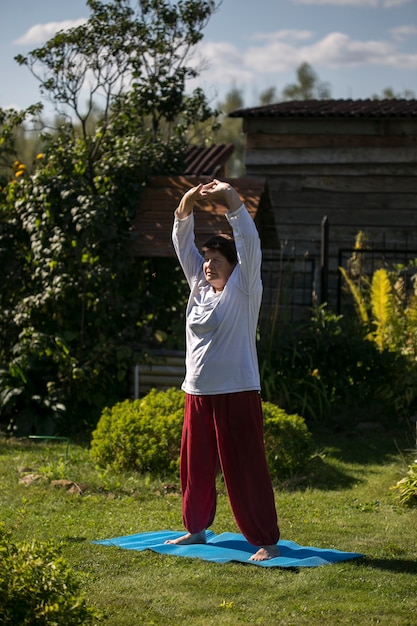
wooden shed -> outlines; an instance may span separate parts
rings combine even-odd
[[[205,176],[155,176],[146,188],[133,224],[133,239],[137,256],[146,257],[175,257],[171,236],[174,212],[179,203],[181,198],[186,191],[201,182],[210,182],[213,178]],[[265,187],[265,179],[257,177],[246,177],[237,179],[222,178],[228,180],[235,187],[252,217],[257,225],[258,230],[262,230],[262,221],[269,213],[269,205]],[[196,244],[200,247],[211,235],[232,231],[225,217],[226,208],[219,203],[213,202],[197,202],[195,213]],[[266,245],[271,245],[270,231],[266,228],[263,237]]]
[[[315,299],[327,301],[332,307],[339,306],[340,285],[338,268],[350,255],[359,231],[363,231],[368,244],[382,259],[381,263],[404,262],[417,256],[417,100],[311,100],[287,102],[233,111],[229,116],[243,119],[243,129],[246,136],[246,175],[265,178],[270,193],[272,209],[269,227],[278,236],[281,255],[294,258],[300,274],[291,301],[293,318],[302,316]]]
[[[233,144],[219,144],[208,146],[190,146],[184,157],[184,170],[182,175],[155,176],[146,187],[140,201],[137,212],[132,225],[133,243],[137,257],[175,257],[171,236],[173,214],[182,196],[187,190],[201,182],[210,182],[214,178],[229,180],[237,190],[259,228],[261,224],[261,214],[263,219],[269,214],[268,195],[265,188],[266,179],[256,177],[233,179],[228,179],[226,175],[227,162],[234,150]],[[226,209],[216,202],[201,202],[196,205],[198,216],[196,220],[196,239],[197,245],[206,241],[211,235],[230,230],[224,215]],[[269,239],[270,230],[265,231],[265,240]],[[275,239],[272,245],[277,245]]]

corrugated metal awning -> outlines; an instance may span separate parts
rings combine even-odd
[[[215,177],[218,173],[226,164],[234,150],[234,144],[218,144],[213,146],[202,147],[194,145],[189,147],[185,155],[184,163],[185,167],[183,174],[187,176],[194,175]]]

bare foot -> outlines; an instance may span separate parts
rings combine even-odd
[[[205,530],[198,533],[188,533],[178,538],[173,540],[168,540],[164,542],[167,544],[183,545],[202,544],[206,544],[206,534]]]
[[[254,561],[263,561],[272,559],[278,557],[280,553],[278,548],[276,544],[272,545],[262,546],[255,554],[251,556],[249,560]]]

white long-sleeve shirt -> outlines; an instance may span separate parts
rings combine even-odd
[[[260,239],[256,227],[245,206],[241,205],[236,211],[225,214],[233,230],[238,257],[238,262],[221,293],[216,293],[204,277],[203,268],[204,259],[196,247],[194,237],[194,217],[192,213],[182,220],[175,217],[172,236],[174,247],[191,290],[186,312],[186,376],[181,388],[187,393],[197,395],[209,395],[261,389],[256,346],[256,332],[262,296]]]

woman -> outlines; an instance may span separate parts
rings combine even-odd
[[[254,223],[235,190],[227,183],[214,180],[206,185],[200,184],[185,193],[176,209],[173,230],[173,244],[191,291],[186,313],[186,375],[182,388],[186,393],[180,467],[183,504],[183,520],[188,533],[169,543],[181,544],[206,543],[206,530],[213,522],[216,509],[216,475],[221,469],[236,522],[248,542],[259,548],[250,559],[260,561],[279,556],[278,546],[279,532],[273,492],[265,455],[259,371],[256,350],[256,331],[262,295],[260,240]],[[225,234],[213,237],[202,247],[203,257],[195,246],[193,209],[197,199],[216,200],[227,207],[226,217],[233,230],[233,239]]]

